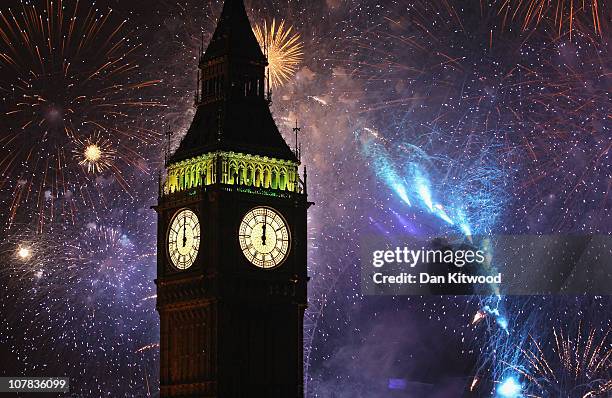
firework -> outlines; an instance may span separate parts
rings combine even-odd
[[[481,310],[480,310],[476,312],[471,322],[472,325],[474,325],[480,322],[486,318],[487,314],[485,311]]]
[[[443,155],[468,162],[477,160],[487,145],[499,161],[499,170],[518,180],[514,187],[514,195],[524,197],[520,207],[514,210],[523,219],[542,218],[551,207],[561,208],[553,230],[565,230],[577,223],[582,224],[584,209],[574,210],[575,204],[588,202],[594,215],[605,212],[609,189],[606,176],[610,173],[608,127],[606,77],[609,73],[606,61],[608,47],[605,40],[582,30],[574,32],[572,40],[556,37],[545,29],[523,33],[516,29],[498,30],[504,17],[494,5],[485,5],[480,2],[402,2],[396,6],[390,6],[377,23],[370,22],[371,28],[350,38],[351,46],[344,43],[334,61],[352,65],[346,73],[362,82],[368,94],[364,99],[362,110],[386,139],[395,142],[423,142],[434,149],[430,156]],[[598,228],[597,219],[593,219],[591,228]]]
[[[148,350],[152,350],[158,348],[159,348],[160,344],[158,343],[154,343],[147,345],[139,348],[139,349],[136,350],[137,353],[143,352]]]
[[[21,246],[23,247],[19,247],[17,251],[17,256],[20,260],[25,261],[29,259],[32,255],[32,252],[30,248],[29,247]]]
[[[605,315],[609,312],[607,300],[585,296],[569,299],[561,297],[497,297],[479,297],[481,311],[487,315],[483,320],[471,325],[475,330],[481,330],[484,334],[477,333],[477,343],[480,354],[474,377],[479,380],[475,389],[484,393],[493,385],[482,380],[493,381],[499,397],[590,397],[603,396],[612,386],[611,342],[609,337],[610,321]],[[583,329],[583,320],[586,315],[592,327]],[[561,325],[552,329],[547,328],[551,322]],[[568,317],[567,313],[580,313],[580,317]]]
[[[116,152],[113,145],[110,140],[100,138],[100,135],[95,135],[83,141],[76,140],[76,147],[74,151],[75,157],[79,164],[85,168],[88,173],[101,173],[109,168],[113,166],[113,162],[115,158]]]
[[[480,156],[469,164],[463,159],[451,159],[440,155],[431,156],[419,146],[404,143],[400,145],[391,143],[379,134],[368,128],[360,137],[363,146],[362,151],[380,178],[395,192],[405,205],[416,208],[435,217],[451,230],[456,230],[471,239],[472,235],[488,233],[493,229],[501,214],[506,200],[507,174],[501,172],[490,152],[492,147],[485,146]]]
[[[143,89],[157,84],[158,80],[148,80],[140,77],[136,55],[140,48],[127,25],[128,21],[115,22],[112,10],[101,11],[94,5],[82,7],[79,2],[47,1],[44,8],[22,2],[19,9],[0,10],[0,90],[5,98],[0,108],[0,122],[5,132],[0,141],[4,154],[0,160],[0,188],[11,198],[9,220],[15,221],[19,208],[25,206],[28,214],[37,209],[39,225],[52,220],[57,212],[69,219],[73,219],[78,194],[86,206],[94,206],[100,192],[87,174],[80,171],[99,172],[108,169],[115,171],[120,167],[109,167],[110,157],[121,160],[122,166],[142,166],[140,147],[157,143],[157,133],[136,127],[133,122],[135,113],[141,114],[145,109],[160,105],[156,100],[147,101],[141,98]],[[106,152],[110,137],[121,143],[112,154]],[[75,159],[69,153],[81,150],[85,159]],[[95,134],[106,138],[96,143],[89,139]]]
[[[517,372],[524,376],[531,384],[527,389],[533,398],[542,398],[552,396],[567,396],[592,397],[601,396],[612,391],[612,350],[608,331],[598,338],[596,329],[591,329],[584,333],[580,324],[576,333],[572,336],[557,329],[553,329],[554,343],[551,349],[547,349],[532,337],[528,342],[528,347],[521,350],[525,364],[524,368],[516,368]]]
[[[550,319],[569,320],[592,307],[607,315],[611,306],[590,303],[555,314],[558,304],[543,296],[521,307],[522,298],[422,298],[364,299],[359,290],[358,231],[411,231],[431,219],[445,227],[442,210],[453,219],[460,205],[474,231],[502,229],[505,233],[536,224],[550,226],[556,219],[569,230],[600,219],[600,231],[610,227],[599,206],[609,183],[609,160],[604,89],[609,73],[605,25],[597,35],[587,13],[592,2],[575,2],[571,30],[566,7],[561,33],[550,7],[541,19],[525,19],[529,0],[504,2],[414,1],[401,0],[392,2],[288,2],[283,9],[286,26],[296,26],[309,45],[304,65],[316,73],[300,82],[300,88],[286,84],[274,105],[275,115],[283,117],[289,132],[298,116],[309,137],[304,143],[312,178],[309,184],[319,206],[311,208],[309,224],[309,304],[304,325],[307,396],[387,396],[389,391],[368,392],[366,385],[381,384],[371,371],[372,358],[366,342],[369,334],[377,333],[376,352],[394,358],[406,342],[380,335],[388,326],[380,314],[407,315],[401,332],[422,347],[439,347],[475,332],[472,350],[450,353],[470,363],[470,352],[480,356],[471,389],[483,396],[511,391],[513,382],[526,392],[529,382],[513,368],[530,369],[521,350],[527,336],[549,328]],[[27,368],[46,374],[67,374],[75,381],[73,396],[155,396],[157,322],[150,282],[155,277],[150,250],[155,247],[155,223],[145,217],[157,194],[153,179],[143,171],[127,180],[143,201],[133,208],[119,200],[129,194],[106,195],[104,207],[96,203],[95,226],[71,225],[69,232],[47,223],[44,234],[19,232],[20,224],[13,225],[11,238],[1,240],[0,305],[5,322],[0,323],[0,338]],[[69,110],[60,102],[32,107],[40,113],[15,112],[24,98],[23,85],[3,94],[2,125],[0,170],[2,194],[16,201],[10,208],[43,209],[49,223],[51,205],[78,204],[79,217],[107,187],[108,178],[154,162],[158,153],[143,150],[156,134],[128,124],[142,106],[118,106],[119,114],[106,113],[92,102],[77,100]],[[115,2],[119,13],[143,18],[120,25],[112,12],[94,41],[102,47],[107,38],[127,37],[117,48],[135,68],[109,76],[102,73],[76,88],[88,95],[116,83],[127,85],[136,81],[145,68],[169,83],[161,88],[172,109],[163,115],[174,131],[184,131],[191,121],[198,46],[213,33],[221,2]],[[363,147],[353,132],[384,149],[387,175],[407,179],[406,165],[417,163],[426,171],[417,179],[381,189],[367,162],[354,157]],[[410,368],[381,367],[375,371],[402,374],[417,381],[413,368],[428,368],[430,374],[446,364],[429,350],[414,349],[400,359]],[[89,170],[82,160],[98,158],[96,148],[86,157],[87,141],[107,140],[107,147],[98,142],[101,159],[115,151],[105,170]],[[132,28],[144,33],[143,24],[154,28],[143,38],[156,50],[138,58]],[[77,82],[103,58],[87,57],[70,64]],[[253,20],[278,14],[276,2],[251,3]],[[2,58],[1,88],[19,80]],[[122,97],[137,104],[148,91],[137,87]],[[408,163],[408,143],[428,154]],[[39,67],[23,48],[23,72]],[[74,139],[55,126],[71,120]],[[70,22],[73,2],[64,1],[64,20]],[[88,8],[82,8],[74,27],[85,25]],[[44,57],[47,51],[43,39],[32,36]],[[109,89],[104,97],[112,102],[123,95]],[[163,118],[139,117],[149,127]],[[30,257],[20,259],[19,248],[30,248]],[[11,138],[24,127],[32,136]],[[356,18],[362,11],[368,14],[364,25]],[[557,361],[555,352],[546,351],[550,363]],[[384,340],[393,340],[392,348],[385,352]],[[64,196],[61,182],[72,185]],[[107,129],[83,122],[86,117]],[[21,22],[23,12],[17,9],[14,17]],[[13,17],[5,12],[7,22],[15,26]],[[122,25],[115,36],[110,29]],[[540,212],[544,204],[552,214]],[[503,181],[514,178],[511,188]],[[1,54],[10,53],[3,43]],[[129,220],[131,227],[118,227]]]
[[[582,30],[586,31],[591,30],[599,35],[603,35],[601,17],[602,11],[606,10],[606,0],[585,0],[581,1],[569,0],[510,0],[508,1],[497,1],[500,5],[500,12],[504,17],[504,25],[507,19],[522,18],[522,29],[526,30],[533,26],[537,26],[545,22],[556,27],[559,37],[566,31],[571,36],[574,30]]]
[[[521,396],[522,387],[520,383],[513,377],[509,377],[502,381],[499,385],[496,390],[497,393],[500,398],[520,398]]]
[[[596,214],[604,214],[609,190],[609,145],[604,91],[607,68],[605,63],[606,43],[584,29],[575,30],[570,40],[540,26],[528,32],[510,28],[511,20],[503,31],[498,30],[504,19],[497,6],[478,2],[404,2],[390,7],[377,24],[368,19],[368,29],[361,28],[350,40],[355,45],[339,52],[335,62],[349,63],[348,76],[361,82],[366,88],[362,111],[377,128],[367,139],[379,146],[366,145],[362,151],[379,179],[405,204],[434,215],[449,224],[435,209],[437,202],[456,225],[461,218],[457,210],[468,208],[464,224],[484,233],[512,230],[522,232],[537,225],[537,229],[554,230],[584,228],[585,203]],[[515,369],[525,365],[516,347],[524,343],[526,332],[543,322],[538,311],[525,315],[521,299],[492,296],[483,299],[477,313],[467,323],[473,327],[486,329],[486,343],[477,347],[481,354],[472,389],[492,389],[501,397],[518,397],[529,388]],[[428,156],[417,158],[395,153],[404,145],[422,149]],[[495,388],[482,380],[488,377],[496,383]],[[594,230],[605,227],[594,219]],[[544,214],[545,209],[554,210],[555,214]],[[414,165],[424,171],[417,175]],[[469,199],[472,207],[460,202]],[[554,393],[543,396],[560,396]]]
[[[152,287],[141,282],[152,277],[150,263],[151,254],[134,245],[128,231],[114,227],[91,224],[81,228],[67,228],[64,224],[48,225],[49,232],[41,233],[30,227],[21,225],[5,238],[0,246],[0,284],[3,294],[0,306],[8,322],[0,327],[0,332],[6,344],[20,354],[20,360],[31,369],[38,367],[54,372],[61,371],[48,361],[49,352],[55,352],[64,370],[75,369],[70,377],[86,377],[87,381],[72,391],[83,396],[99,396],[104,391],[121,390],[126,382],[138,391],[141,386],[133,383],[141,377],[139,367],[142,362],[142,351],[137,350],[158,338],[151,332],[155,319],[153,302],[143,302],[142,297],[150,296]],[[97,365],[101,360],[110,365],[103,369]],[[108,341],[114,341],[112,350],[108,345]],[[40,350],[40,344],[45,344],[46,350]],[[27,256],[21,255],[27,249]],[[114,376],[107,378],[111,372]]]
[[[272,88],[280,87],[290,80],[296,71],[303,58],[303,46],[300,40],[300,35],[294,32],[292,26],[286,26],[284,20],[277,24],[273,18],[271,25],[264,21],[262,25],[256,25],[253,30],[258,41],[264,52],[267,56],[269,64],[268,69],[270,76],[270,84]]]

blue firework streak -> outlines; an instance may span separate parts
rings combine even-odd
[[[516,328],[532,328],[538,316],[535,311],[529,311],[526,316],[519,320],[518,314],[523,313],[521,309],[514,307],[514,311],[508,311],[507,306],[512,304],[516,305],[515,301],[510,302],[506,297],[499,296],[480,298],[480,309],[474,317],[472,324],[480,326],[482,324],[487,325],[481,337],[485,339],[485,343],[480,346],[481,355],[475,374],[471,389],[480,388],[481,379],[485,378],[493,380],[498,384],[492,388],[496,397],[503,398],[517,398],[521,396],[522,388],[520,377],[514,369],[520,360],[520,351],[515,348],[522,343],[526,335]],[[489,384],[483,388],[491,388]]]
[[[500,169],[493,158],[494,146],[484,146],[478,156],[471,158],[455,158],[443,155],[430,155],[419,146],[406,143],[390,143],[374,130],[367,129],[357,137],[361,140],[363,154],[369,161],[375,174],[410,208],[427,214],[441,221],[444,230],[459,232],[471,240],[474,235],[490,233],[503,213],[504,205],[508,200],[507,188],[510,178],[508,171]]]

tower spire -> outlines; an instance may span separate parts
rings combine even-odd
[[[213,151],[225,151],[264,156],[298,162],[297,154],[286,144],[271,115],[266,88],[266,69],[268,61],[254,34],[244,5],[243,0],[226,0],[215,30],[210,42],[200,58],[198,78],[198,87],[195,94],[196,113],[190,127],[175,153],[170,159],[170,163],[175,162]]]

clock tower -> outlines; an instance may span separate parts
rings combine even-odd
[[[290,149],[279,132],[271,115],[266,95],[265,72],[267,61],[253,33],[242,0],[226,0],[213,37],[200,59],[195,117],[175,153],[168,156],[165,175],[160,184],[158,206],[158,248],[157,307],[160,317],[160,375],[161,397],[201,398],[264,397],[277,398],[303,397],[303,317],[307,302],[307,211],[306,172],[300,178],[298,154]]]

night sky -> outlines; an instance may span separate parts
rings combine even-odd
[[[309,199],[317,204],[309,211],[310,306],[306,317],[307,396],[312,397],[512,397],[525,396],[558,397],[608,396],[612,388],[610,301],[608,296],[370,297],[360,294],[360,248],[367,236],[510,235],[612,235],[612,151],[610,87],[610,8],[607,1],[536,0],[254,1],[245,0],[252,24],[285,21],[302,45],[300,59],[287,81],[273,91],[272,111],[277,124],[291,147],[296,119],[301,128],[302,162],[308,169]],[[175,148],[192,119],[199,47],[210,39],[223,3],[219,1],[114,1],[62,2],[6,0],[0,6],[0,227],[0,375],[71,377],[71,397],[158,397],[158,318],[155,310],[156,214],[149,208],[157,202],[158,172],[163,167],[165,131],[173,131],[171,147]],[[560,356],[558,346],[576,354],[577,370]]]

